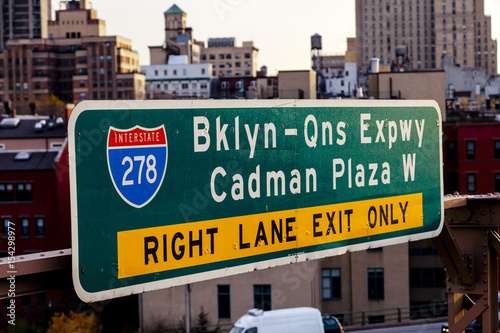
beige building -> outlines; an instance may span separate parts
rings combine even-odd
[[[12,107],[23,113],[27,110],[29,103],[34,102],[40,105],[52,95],[66,103],[76,103],[85,99],[145,99],[145,76],[140,73],[139,56],[137,52],[132,50],[131,40],[122,37],[105,35],[105,22],[98,19],[96,11],[88,8],[87,1],[70,1],[66,9],[56,11],[56,19],[49,22],[48,31],[50,38],[36,39],[10,40],[0,56],[0,95],[3,101],[11,101]]]
[[[384,72],[369,74],[368,80],[369,82],[369,95],[377,99],[389,99],[394,98],[401,99],[434,100],[438,103],[441,113],[443,121],[446,120],[446,74],[444,70],[436,70],[432,71],[391,72]]]
[[[11,0],[9,1],[3,1],[0,5],[0,50],[4,48],[8,40],[18,39],[48,38],[47,27],[48,22],[51,18],[51,0],[26,1],[20,0]]]
[[[346,62],[352,62],[354,56],[354,62],[356,59],[356,38],[347,38],[347,50],[345,54],[329,55],[318,53],[318,55],[313,54],[312,59],[312,68],[318,71],[319,70],[325,78],[330,77],[332,78],[335,77],[343,76],[344,67]]]
[[[288,71],[279,71],[278,76],[278,98],[283,99],[316,99],[316,73],[312,70],[292,70]]]
[[[257,94],[256,98],[261,99],[273,99],[278,97],[278,81],[276,76],[271,76],[273,77],[257,77],[256,83],[257,85]]]
[[[230,77],[247,76],[255,77],[258,70],[257,64],[258,50],[252,41],[247,41],[242,43],[242,46],[235,46],[235,38],[212,38],[208,40],[208,47],[203,47],[200,49],[201,53],[200,63],[212,63],[212,76],[217,77],[222,77],[226,76]]]
[[[168,55],[185,55],[189,58],[189,63],[208,63],[212,65],[212,76],[217,77],[255,77],[258,70],[258,50],[252,41],[244,41],[241,46],[237,46],[235,38],[231,37],[227,38],[210,38],[207,43],[195,40],[193,34],[193,29],[187,26],[186,18],[187,14],[174,4],[168,10],[164,12],[165,30],[165,40],[163,44],[159,46],[149,46],[150,54],[150,65],[157,65],[168,64]]]
[[[399,56],[408,63],[408,69],[440,69],[443,55],[452,56],[454,63],[463,67],[485,67],[488,74],[493,75],[497,74],[497,41],[491,38],[491,17],[484,15],[484,0],[398,0],[390,1],[356,0],[356,32],[358,55],[357,60],[358,66],[369,63],[371,58],[377,58],[386,63],[397,62]],[[405,54],[397,54],[397,49]]]
[[[388,321],[395,320],[368,311],[400,307],[408,308],[410,304],[409,281],[409,265],[408,244],[402,244],[377,249],[355,252],[333,257],[282,266],[192,284],[190,295],[190,311],[191,325],[195,324],[197,316],[202,310],[208,314],[208,319],[211,324],[233,323],[251,308],[278,309],[305,306],[318,308],[323,314],[336,314],[347,325],[352,324],[353,319],[350,313],[360,311],[367,311],[366,322]],[[176,327],[185,315],[185,285],[143,294],[141,302],[143,317],[143,325],[145,329],[157,327]]]

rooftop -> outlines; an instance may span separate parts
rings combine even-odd
[[[174,14],[185,13],[175,4],[173,5],[166,11],[165,10],[165,14]]]
[[[66,123],[62,118],[52,119],[45,117],[19,117],[17,118],[0,118],[0,139],[15,139],[26,138],[30,139],[39,138],[63,138],[67,136]]]
[[[47,151],[43,152],[23,152],[22,157],[19,152],[12,152],[0,153],[0,171],[31,171],[35,170],[39,171],[46,170],[54,170],[54,161],[58,153],[59,152],[50,152]]]

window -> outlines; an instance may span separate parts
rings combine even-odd
[[[466,141],[466,159],[469,160],[474,160],[475,158],[475,141]]]
[[[47,305],[47,293],[45,292],[41,292],[43,293],[37,293],[37,306],[44,307]]]
[[[236,53],[235,55],[235,59],[241,59],[241,54],[240,53]]]
[[[447,175],[447,193],[451,194],[457,192],[459,192],[459,176],[457,171],[449,171]]]
[[[500,140],[495,140],[494,143],[494,158],[496,159],[500,159]]]
[[[36,217],[36,230],[35,235],[38,237],[42,237],[45,235],[44,232],[44,217]]]
[[[495,192],[500,192],[500,173],[495,173]]]
[[[245,53],[244,55],[245,59],[250,59],[251,55],[250,57],[250,53]]]
[[[83,88],[85,87],[85,81],[84,80],[80,80],[79,82],[79,86]]]
[[[385,315],[371,315],[369,316],[368,317],[368,323],[371,324],[384,323],[385,321]]]
[[[457,156],[457,141],[455,140],[449,140],[451,141],[447,141],[447,158],[450,160],[456,160]]]
[[[255,285],[253,286],[254,292],[254,308],[261,309],[265,311],[271,310],[271,285],[267,284],[264,284],[260,285]]]
[[[222,59],[220,60],[224,59],[224,54],[219,54],[219,59]]]
[[[368,300],[380,300],[384,299],[384,272],[383,268],[367,268],[368,284]]]
[[[435,248],[431,239],[425,239],[427,240],[422,240],[410,242],[409,245],[409,255],[412,256],[422,256],[433,255],[437,255],[437,252]]]
[[[13,184],[7,183],[0,183],[0,202],[5,202],[14,201],[14,197]]]
[[[443,268],[411,268],[409,273],[410,277],[410,288],[444,288],[445,284],[446,274]]]
[[[321,275],[322,281],[322,299],[326,300],[329,299],[341,299],[341,276],[339,267],[332,269],[322,269]]]
[[[471,193],[477,192],[476,191],[476,174],[472,173],[468,173],[470,174],[467,174],[467,191]]]
[[[16,202],[14,201],[23,202],[28,202],[32,201],[32,182],[21,182],[19,183],[0,183],[0,202]]]
[[[205,68],[202,68],[201,70],[201,74],[205,74],[206,70],[205,72]]]
[[[21,303],[22,307],[24,307],[26,308],[31,306],[31,295],[23,295],[25,296],[21,296]]]
[[[218,285],[217,287],[218,303],[218,318],[221,319],[228,319],[231,317],[230,308],[230,285]]]
[[[16,201],[18,201],[27,202],[32,201],[32,183],[17,183],[16,188]]]
[[[29,237],[29,218],[27,217],[21,217],[21,236],[24,237]]]
[[[181,85],[181,89],[185,90],[189,89],[188,84],[189,83],[182,83]]]
[[[9,226],[11,223],[11,217],[2,217],[2,221],[3,237],[6,238],[7,238],[8,234],[8,230]]]

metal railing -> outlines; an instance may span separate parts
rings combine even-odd
[[[352,312],[336,313],[332,315],[338,318],[344,327],[352,326],[364,326],[374,324],[386,323],[390,324],[406,322],[413,320],[420,319],[438,318],[447,316],[447,302],[439,302],[427,304],[405,307],[388,308],[384,309],[356,311]],[[192,327],[190,333],[227,333],[233,325],[232,323],[215,324]],[[151,331],[144,331],[144,333],[180,333],[186,331],[181,328],[177,329],[162,329]]]
[[[331,314],[338,318],[344,326],[352,326],[359,325],[363,326],[372,324],[385,323],[394,323],[420,319],[443,317],[447,316],[447,302],[441,302],[435,303],[405,307],[390,308],[339,313]]]

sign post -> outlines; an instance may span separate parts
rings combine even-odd
[[[368,248],[396,244],[439,235],[443,220],[441,134],[441,119],[438,103],[427,101],[260,101],[91,101],[78,104],[69,120],[69,141],[74,285],[79,296],[83,301],[91,302],[311,259],[320,258]]]

